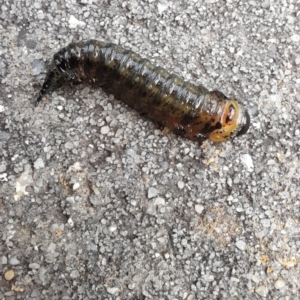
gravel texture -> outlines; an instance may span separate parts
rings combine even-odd
[[[236,1],[161,0],[103,1],[86,0],[46,1],[37,0],[15,1],[3,0],[0,5],[0,225],[1,236],[0,251],[0,299],[171,299],[300,299],[300,226],[299,222],[300,196],[299,127],[300,105],[300,6],[297,0]],[[34,102],[52,56],[56,51],[70,42],[90,38],[113,42],[132,50],[190,81],[238,98],[246,105],[251,115],[251,128],[247,135],[223,144],[205,143],[201,145],[171,134],[162,135],[158,126],[98,89],[87,86],[65,87],[53,93],[36,108]]]

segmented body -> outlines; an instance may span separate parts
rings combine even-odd
[[[210,92],[202,86],[197,86],[185,81],[176,75],[171,74],[164,69],[153,65],[148,59],[142,58],[137,54],[114,44],[93,40],[72,43],[55,54],[51,66],[41,90],[37,102],[41,101],[43,95],[55,90],[68,83],[78,83],[85,82],[96,83],[105,91],[113,95],[139,112],[146,115],[179,134],[191,139],[201,140],[208,138],[216,142],[225,141],[239,134],[245,133],[248,129],[250,121],[248,113],[240,103],[233,99],[229,99],[219,91]]]

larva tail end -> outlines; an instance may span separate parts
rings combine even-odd
[[[38,97],[35,103],[35,107],[37,107],[40,102],[42,101],[43,96],[40,92],[38,96]]]

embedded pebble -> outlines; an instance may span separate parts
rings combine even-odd
[[[77,27],[83,27],[87,24],[85,22],[77,20],[72,14],[69,19],[69,28],[72,29],[76,28]]]
[[[211,275],[205,274],[201,277],[204,281],[209,282],[213,282],[214,280],[214,275]]]
[[[42,61],[39,59],[34,59],[32,63],[32,75],[37,75],[41,73],[44,67],[44,65],[43,61]]]
[[[285,287],[285,282],[282,280],[278,280],[274,283],[276,284],[274,285],[276,289],[281,289]]]
[[[74,222],[72,218],[71,217],[68,219],[68,223],[70,227],[73,227],[74,226]]]
[[[44,12],[41,10],[40,9],[37,13],[37,15],[38,19],[43,20],[45,17]]]
[[[118,293],[119,292],[119,288],[117,287],[107,287],[107,291],[108,293],[113,295],[114,294]]]
[[[199,214],[201,214],[203,212],[204,208],[204,206],[200,205],[196,204],[198,205],[195,205],[195,211]]]
[[[6,171],[6,166],[3,164],[1,164],[0,167],[0,173],[2,173]]]
[[[79,277],[80,275],[79,271],[78,270],[74,270],[70,273],[70,277],[74,279]]]
[[[20,262],[16,257],[12,257],[9,261],[9,264],[12,265],[19,265],[20,263]]]
[[[3,265],[7,264],[7,257],[6,256],[2,256],[0,262],[1,265]]]
[[[165,199],[160,197],[156,197],[158,198],[154,199],[153,204],[154,205],[165,205]]]
[[[40,264],[36,263],[31,263],[30,265],[29,263],[29,268],[34,269],[39,269],[40,268]]]
[[[268,234],[269,230],[270,229],[263,229],[262,231],[258,232],[255,233],[255,234],[257,238],[262,238]]]
[[[243,251],[246,249],[246,243],[242,240],[240,240],[235,243],[235,244],[237,248]]]
[[[262,219],[261,222],[263,226],[267,228],[271,226],[271,222],[270,219]]]
[[[44,162],[42,158],[38,158],[34,163],[34,168],[37,170],[44,168],[45,164],[44,166]]]
[[[232,282],[238,282],[241,281],[237,278],[232,276],[230,279]]]
[[[131,283],[133,284],[128,284],[128,289],[133,290],[134,290],[136,286],[135,283]]]
[[[4,276],[7,281],[9,281],[13,279],[15,275],[15,272],[13,270],[9,270],[5,272]]]
[[[42,267],[42,268],[39,269],[39,279],[43,282],[45,282],[45,275],[47,272],[47,270],[46,269]]]
[[[101,134],[105,134],[104,135],[108,133],[110,130],[111,129],[107,126],[103,126],[102,128],[101,126]]]
[[[26,187],[32,183],[33,181],[32,175],[30,174],[31,172],[30,166],[25,168],[27,169],[22,173],[20,177],[16,179],[16,195],[14,195],[14,199],[16,200],[20,199],[23,195],[27,195],[30,194],[26,191]],[[1,178],[1,174],[0,176]]]
[[[30,295],[32,298],[37,298],[35,297],[39,296],[39,291],[35,289],[34,289]]]
[[[156,197],[158,194],[158,190],[156,188],[152,187],[151,186],[148,190],[148,198],[150,199]]]
[[[11,135],[10,133],[3,131],[0,130],[0,141],[3,140],[1,141],[6,141],[10,139]]]
[[[125,153],[134,159],[137,159],[138,157],[137,153],[132,149],[127,149],[125,152]]]
[[[118,227],[114,224],[112,224],[109,228],[110,232],[114,232],[117,228]]]
[[[77,190],[80,186],[80,183],[76,182],[73,186],[73,190]]]
[[[5,107],[2,105],[0,105],[0,113],[5,111]]]
[[[240,157],[241,161],[246,168],[248,170],[246,171],[253,172],[254,168],[252,157],[248,154],[242,154]]]
[[[178,183],[177,184],[179,189],[183,189],[185,185],[183,181],[178,181]]]
[[[168,7],[168,6],[167,2],[163,2],[165,3],[159,3],[158,2],[157,7],[159,14],[162,14]]]
[[[268,293],[268,288],[264,286],[260,286],[256,288],[255,291],[257,294],[263,297],[267,297]]]
[[[295,42],[299,42],[300,40],[300,35],[299,34],[295,34],[291,36],[291,40]]]
[[[0,174],[0,182],[8,181],[7,177],[7,173],[2,173],[4,174]]]
[[[260,278],[258,273],[254,273],[251,277],[251,280],[257,284],[260,282]]]
[[[73,149],[73,144],[71,142],[67,142],[66,144],[65,142],[65,148],[68,149]]]

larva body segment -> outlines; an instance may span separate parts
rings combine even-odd
[[[95,40],[90,40],[84,42],[72,43],[55,54],[49,71],[40,92],[37,102],[41,101],[42,97],[68,83],[79,83],[83,82],[96,83],[105,91],[114,95],[114,96],[139,112],[146,115],[172,130],[176,133],[191,139],[202,140],[208,138],[216,142],[226,141],[235,136],[246,133],[250,124],[250,118],[244,107],[234,99],[229,99],[219,91],[210,92],[202,86],[197,86],[185,81],[176,75],[171,74],[164,69],[153,65],[148,59],[141,58],[138,54],[111,43],[106,43]]]

